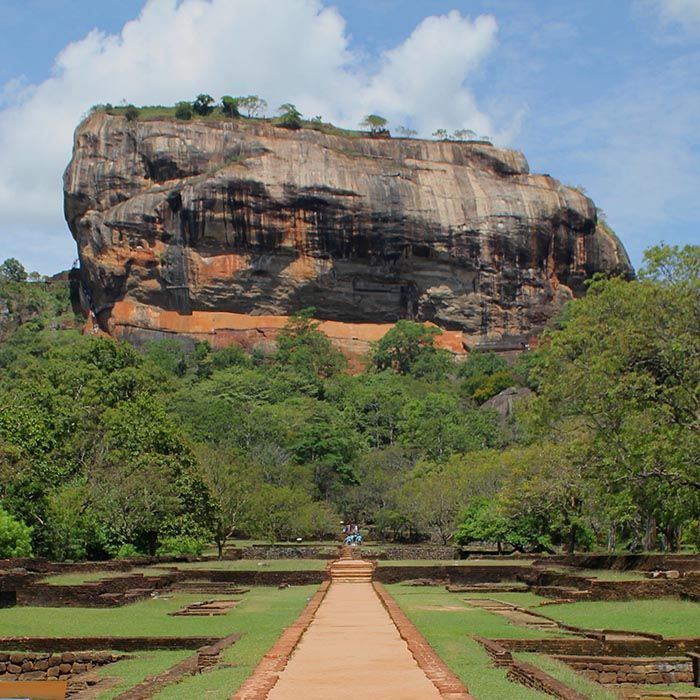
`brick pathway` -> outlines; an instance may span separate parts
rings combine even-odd
[[[472,700],[463,685],[436,655],[392,599],[380,585],[369,582],[348,582],[336,579],[325,592],[321,591],[296,623],[293,640],[286,631],[252,676],[234,696],[234,700],[455,700]]]

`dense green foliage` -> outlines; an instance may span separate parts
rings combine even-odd
[[[271,540],[331,536],[345,519],[361,522],[382,537],[403,541],[421,540],[482,542],[522,551],[621,546],[671,549],[700,540],[699,388],[700,372],[698,249],[652,248],[638,280],[595,279],[586,297],[570,303],[534,352],[525,353],[512,365],[493,353],[474,352],[460,365],[432,343],[439,329],[402,320],[376,344],[362,374],[347,374],[347,361],[321,332],[308,309],[291,318],[271,355],[249,354],[234,346],[214,352],[205,342],[189,349],[175,341],[155,341],[142,349],[73,331],[66,284],[38,281],[13,260],[0,266],[0,304],[7,308],[0,331],[0,507],[30,529],[33,553],[66,559],[144,552],[200,552],[203,542],[213,540],[222,552],[227,540],[238,533]],[[482,404],[503,387],[526,386],[535,392],[520,404],[515,417],[502,418]]]

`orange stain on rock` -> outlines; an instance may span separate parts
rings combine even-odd
[[[221,348],[236,343],[248,348],[265,343],[272,343],[289,320],[289,316],[251,315],[228,312],[194,311],[187,315],[137,303],[132,301],[123,300],[115,304],[107,323],[110,334],[117,337],[126,335],[127,329],[139,329],[185,336],[209,341],[213,348]],[[337,321],[319,321],[319,329],[326,334],[333,344],[351,360],[357,360],[369,351],[372,343],[379,341],[386,333],[394,327],[393,323],[376,324],[366,323],[348,323]],[[447,350],[456,355],[466,355],[463,332],[457,331],[443,331],[435,340],[435,346]]]

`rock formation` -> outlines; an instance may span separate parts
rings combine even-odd
[[[546,175],[531,174],[523,154],[476,142],[447,142],[332,135],[311,129],[287,130],[263,121],[221,120],[135,120],[95,111],[76,130],[73,157],[64,176],[65,216],[78,247],[83,279],[100,326],[116,336],[142,340],[171,333],[210,340],[215,346],[237,341],[250,345],[272,338],[288,314],[311,305],[339,345],[359,351],[401,317],[434,323],[449,332],[442,341],[453,349],[498,343],[514,346],[537,334],[563,303],[584,290],[583,282],[595,272],[631,274],[631,267],[621,243],[597,221],[594,202]]]

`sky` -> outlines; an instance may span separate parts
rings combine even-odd
[[[524,151],[533,172],[546,172],[568,185],[583,186],[623,241],[635,266],[640,266],[644,249],[662,241],[673,244],[700,243],[700,0],[288,0],[0,0],[0,260],[16,256],[29,269],[48,274],[70,267],[78,254],[62,215],[62,174],[70,158],[73,130],[95,103],[171,104],[200,94],[260,94],[273,107],[291,101],[307,116],[319,115],[342,126],[353,127],[370,111],[387,117],[391,127],[408,126],[427,138],[437,129],[471,129],[500,145]]]

